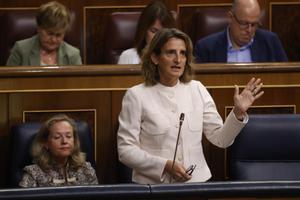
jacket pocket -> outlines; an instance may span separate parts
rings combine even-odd
[[[196,111],[192,111],[187,114],[187,118],[188,126],[191,131],[195,131],[199,132],[198,131],[202,132],[203,122],[203,112],[200,110],[194,110]]]
[[[159,113],[147,113],[146,117],[143,119],[142,124],[142,129],[149,135],[154,135],[152,136],[158,135],[167,134],[170,128],[170,124],[169,121],[166,117]]]

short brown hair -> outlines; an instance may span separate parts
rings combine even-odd
[[[142,57],[143,49],[145,48],[146,44],[146,35],[149,28],[154,24],[157,19],[161,22],[162,26],[166,28],[173,28],[177,27],[176,22],[171,12],[161,1],[156,0],[151,2],[143,9],[143,10],[139,18],[139,19],[135,35],[135,41],[134,43],[138,53],[140,57]]]
[[[144,77],[146,86],[147,85],[155,85],[160,80],[158,68],[153,62],[150,55],[154,54],[158,56],[161,54],[161,50],[164,45],[172,38],[176,38],[181,39],[185,42],[186,48],[186,58],[187,58],[184,71],[181,77],[179,78],[181,82],[185,83],[189,82],[192,78],[192,69],[191,64],[193,61],[193,48],[191,40],[188,35],[187,35],[179,30],[174,28],[168,29],[170,28],[165,28],[160,31],[156,33],[149,46],[146,50],[145,53],[142,58],[142,73]]]
[[[69,160],[69,166],[77,168],[83,165],[85,161],[85,155],[80,149],[80,144],[79,137],[77,133],[77,130],[76,125],[73,119],[64,114],[59,114],[52,117],[45,122],[44,123],[35,137],[34,141],[32,145],[32,154],[34,162],[39,165],[42,169],[46,170],[50,168],[52,163],[53,165],[53,161],[50,152],[45,148],[45,144],[47,141],[50,134],[50,130],[51,128],[55,123],[64,121],[69,123],[72,127],[73,131],[74,143],[74,148]]]
[[[68,9],[62,4],[55,1],[52,1],[45,4],[42,4],[38,10],[38,12],[36,16],[37,25],[41,28],[45,29],[62,30],[66,31],[69,30],[71,21],[70,13]]]

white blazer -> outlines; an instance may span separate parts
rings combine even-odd
[[[169,183],[169,175],[163,173],[166,162],[173,159],[179,127],[179,117],[182,112],[186,115],[182,125],[176,161],[182,163],[186,168],[192,164],[196,164],[197,166],[189,182],[203,182],[207,180],[211,177],[211,173],[205,160],[202,145],[202,133],[204,133],[208,140],[216,146],[224,148],[229,146],[244,126],[248,118],[242,122],[236,119],[233,113],[231,112],[223,125],[222,119],[218,113],[214,101],[204,86],[198,81],[192,81],[186,84],[179,82],[175,87],[166,87],[159,83],[153,86],[145,86],[145,84],[140,84],[129,89],[126,93],[123,99],[121,112],[119,116],[118,145],[119,160],[134,170],[132,180],[135,182],[144,184],[165,183]]]

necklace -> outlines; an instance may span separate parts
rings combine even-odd
[[[56,65],[57,63],[57,52],[55,51],[53,51],[49,53],[46,51],[42,49],[41,48],[40,53],[41,63],[43,63],[47,65]]]

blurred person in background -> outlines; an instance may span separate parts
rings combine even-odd
[[[218,62],[228,63],[243,62],[287,62],[288,59],[281,43],[278,37],[275,33],[259,28],[260,24],[261,12],[259,4],[256,0],[234,0],[232,8],[228,13],[229,22],[228,26],[224,31],[213,34],[201,39],[196,43],[194,55],[195,55],[197,63]]]
[[[139,18],[139,19],[135,35],[134,47],[126,50],[122,52],[118,60],[118,64],[140,64],[142,55],[145,48],[150,42],[154,36],[156,32],[164,28],[169,28],[176,27],[176,22],[171,12],[161,1],[156,0],[149,3],[146,8],[144,8]]]
[[[41,5],[38,11],[36,16],[37,28],[37,35],[33,36],[33,37],[16,42],[7,61],[7,66],[36,66],[59,65],[81,65],[82,63],[80,52],[78,49],[63,41],[66,33],[70,29],[71,19],[69,10],[63,5],[55,1],[52,1],[45,4]]]

